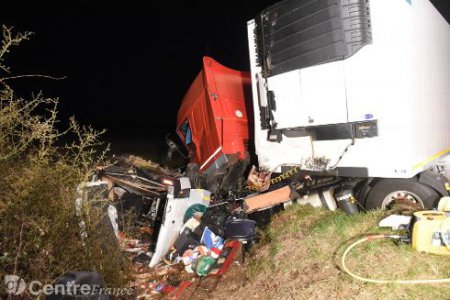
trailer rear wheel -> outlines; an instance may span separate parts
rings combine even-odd
[[[376,184],[368,194],[365,207],[369,209],[391,209],[396,202],[409,202],[412,204],[416,204],[423,208],[430,209],[433,207],[439,198],[439,194],[435,190],[428,186],[421,183],[413,177],[412,179],[383,179]]]

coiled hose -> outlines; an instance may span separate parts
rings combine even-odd
[[[342,268],[347,274],[356,279],[365,282],[381,284],[397,283],[398,284],[420,284],[443,283],[450,283],[450,278],[440,279],[413,280],[391,280],[375,279],[365,278],[354,273],[349,270],[345,262],[346,258],[348,254],[353,248],[362,243],[373,240],[380,239],[386,239],[386,238],[398,240],[402,237],[399,235],[379,234],[381,235],[375,235],[367,236],[358,240],[352,244],[344,251],[341,261]]]

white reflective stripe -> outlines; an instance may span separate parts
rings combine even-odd
[[[200,168],[201,169],[202,169],[207,165],[210,160],[214,158],[215,154],[216,156],[218,152],[222,150],[222,147],[218,147],[220,148],[217,148],[215,152],[210,156]]]

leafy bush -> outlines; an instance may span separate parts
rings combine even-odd
[[[70,120],[67,131],[62,131],[57,128],[57,111],[58,99],[47,99],[41,94],[28,100],[18,99],[8,83],[12,80],[20,80],[20,76],[10,76],[10,70],[5,64],[6,55],[11,48],[30,38],[30,33],[14,34],[13,29],[3,26],[3,39],[0,50],[0,275],[15,274],[30,280],[39,280],[46,283],[52,282],[63,273],[73,270],[98,271],[103,275],[108,286],[118,287],[123,285],[127,279],[124,273],[125,267],[115,240],[107,238],[102,220],[104,213],[101,209],[87,205],[83,206],[88,238],[84,241],[80,235],[79,220],[75,208],[76,190],[79,183],[90,178],[95,167],[104,154],[98,150],[102,144],[99,139],[102,133],[91,128],[79,126],[74,119]],[[57,145],[62,135],[73,135],[74,142],[63,145]]]

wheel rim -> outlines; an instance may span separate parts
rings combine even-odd
[[[411,201],[411,202],[419,205],[424,208],[424,204],[421,198],[416,194],[409,191],[395,191],[385,196],[383,200],[381,207],[382,209],[386,209],[391,207],[396,201]]]

